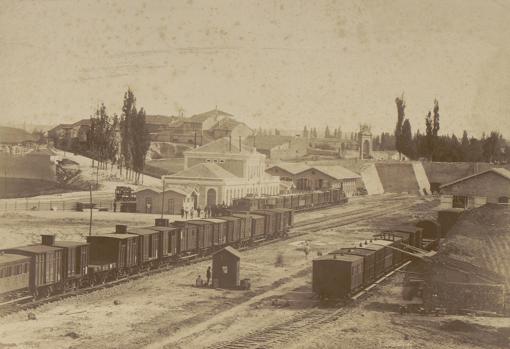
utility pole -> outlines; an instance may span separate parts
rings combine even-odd
[[[90,200],[89,205],[90,203],[90,213],[89,230],[89,236],[91,236],[92,226],[92,184],[89,185]]]
[[[161,218],[163,219],[164,206],[164,198],[165,188],[165,184],[164,177],[162,177],[162,184],[163,188],[162,195],[161,214]]]

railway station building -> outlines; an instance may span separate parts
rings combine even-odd
[[[441,199],[441,206],[444,208],[451,208],[470,209],[482,206],[488,203],[503,204],[508,204],[510,199],[510,171],[504,168],[491,168],[491,169],[458,179],[452,182],[445,184],[440,187]]]
[[[195,189],[189,186],[170,186],[166,185],[164,194],[162,188],[149,188],[140,190],[136,192],[136,212],[143,213],[161,214],[162,209],[164,214],[177,215],[181,215],[181,209],[188,211],[197,206],[198,193]]]
[[[243,143],[240,138],[238,143],[233,141],[232,137],[224,137],[200,147],[184,152],[184,169],[174,174],[161,177],[166,185],[185,185],[193,187],[197,194],[197,205],[202,208],[221,204],[230,205],[234,199],[241,198],[249,194],[258,195],[274,195],[279,193],[280,187],[279,177],[268,175],[265,171],[265,155],[259,153],[253,148]]]

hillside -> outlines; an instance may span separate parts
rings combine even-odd
[[[451,230],[448,234],[448,238],[442,243],[439,254],[445,256],[453,257],[472,264],[478,267],[495,272],[503,276],[508,287],[510,287],[510,248],[510,206],[498,205],[494,204],[485,206],[465,212]]]
[[[11,127],[0,126],[0,143],[15,143],[13,144],[20,143],[26,141],[34,141],[36,140],[34,136],[26,131],[25,130]]]

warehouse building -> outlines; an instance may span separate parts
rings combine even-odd
[[[163,206],[163,214],[177,215],[181,215],[181,209],[188,211],[197,207],[199,193],[194,188],[183,186],[172,186],[170,187],[166,187],[164,193],[162,189],[156,188],[147,188],[136,192],[136,211],[140,213],[146,213],[161,214]]]
[[[247,143],[253,145],[256,149],[259,152],[266,155],[269,159],[278,161],[285,160],[290,160],[302,158],[304,156],[308,154],[308,139],[299,137],[276,135],[259,135],[255,136],[247,137]]]
[[[441,195],[441,206],[444,208],[454,208],[469,209],[479,207],[489,203],[493,203],[508,204],[510,197],[510,171],[504,168],[491,168],[491,169],[458,179],[452,182],[445,184],[440,187]]]

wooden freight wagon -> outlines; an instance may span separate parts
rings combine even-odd
[[[241,228],[240,239],[242,242],[249,241],[251,238],[251,231],[252,227],[251,216],[249,213],[233,213],[232,216],[235,217],[239,218],[241,221]]]
[[[216,218],[208,218],[206,219],[202,219],[203,221],[208,222],[212,224],[212,245],[215,247],[222,246],[226,244],[227,242],[227,222],[224,220]]]
[[[383,248],[384,254],[384,272],[387,272],[392,269],[394,265],[393,258],[393,249],[387,246],[391,246],[395,243],[393,241],[381,240],[374,240],[372,244],[367,245],[367,248],[370,248],[370,246],[379,246]]]
[[[262,215],[252,213],[250,214],[251,222],[251,228],[252,240],[254,241],[258,241],[265,238],[265,233],[266,217]]]
[[[363,284],[367,285],[375,281],[375,251],[361,248],[341,248],[340,250],[334,251],[329,254],[346,254],[355,255],[363,257]]]
[[[179,253],[190,253],[197,250],[197,227],[194,225],[188,224],[187,221],[176,221],[171,224],[179,229],[178,242],[179,240]]]
[[[312,288],[315,293],[319,295],[321,299],[325,298],[329,299],[346,298],[362,287],[363,283],[363,257],[352,255],[340,255],[334,254],[320,257],[313,260],[312,279]]]
[[[275,214],[273,211],[265,210],[258,210],[253,212],[258,215],[263,216],[264,216],[265,220],[264,221],[264,235],[267,237],[272,237],[276,236],[277,232],[277,224]]]
[[[31,257],[23,255],[4,253],[3,250],[0,254],[0,295],[13,291],[25,290],[29,288],[29,273]]]
[[[375,278],[377,278],[383,275],[385,271],[385,247],[383,246],[370,244],[368,245],[364,245],[361,248],[368,250],[374,251],[375,255],[375,269],[374,267],[375,274]]]
[[[76,287],[80,286],[80,278],[86,276],[88,271],[89,257],[89,244],[82,242],[62,241],[52,242],[52,246],[62,248],[62,274],[65,288]]]
[[[155,219],[155,226],[147,227],[147,229],[158,231],[160,234],[159,241],[160,239],[159,249],[159,253],[160,259],[164,259],[170,257],[176,256],[178,253],[178,237],[179,233],[177,228],[170,225],[168,219]]]
[[[222,216],[218,218],[225,220],[227,223],[227,243],[230,244],[236,243],[240,241],[241,221],[239,217],[229,216]]]
[[[158,260],[159,256],[159,241],[160,233],[154,230],[145,228],[131,228],[127,230],[128,235],[129,234],[139,235],[138,252],[139,263],[142,265],[150,264],[154,264],[153,262]]]
[[[294,211],[290,209],[280,208],[274,210],[280,213],[281,213],[282,217],[280,229],[284,232],[287,232],[288,230],[293,224],[294,214],[293,216]]]
[[[127,226],[117,226],[117,233],[91,236],[87,236],[87,241],[90,245],[89,264],[89,271],[98,272],[114,272],[122,274],[138,268],[139,258],[139,252],[138,248],[139,236],[125,233]]]
[[[213,244],[213,223],[202,220],[188,220],[188,224],[196,226],[197,230],[197,249],[203,251],[212,248]]]
[[[35,294],[39,294],[50,295],[58,286],[58,285],[62,280],[62,249],[57,247],[41,245],[31,245],[29,246],[25,246],[7,249],[4,251],[10,254],[16,254],[30,257],[29,284],[29,289]]]

